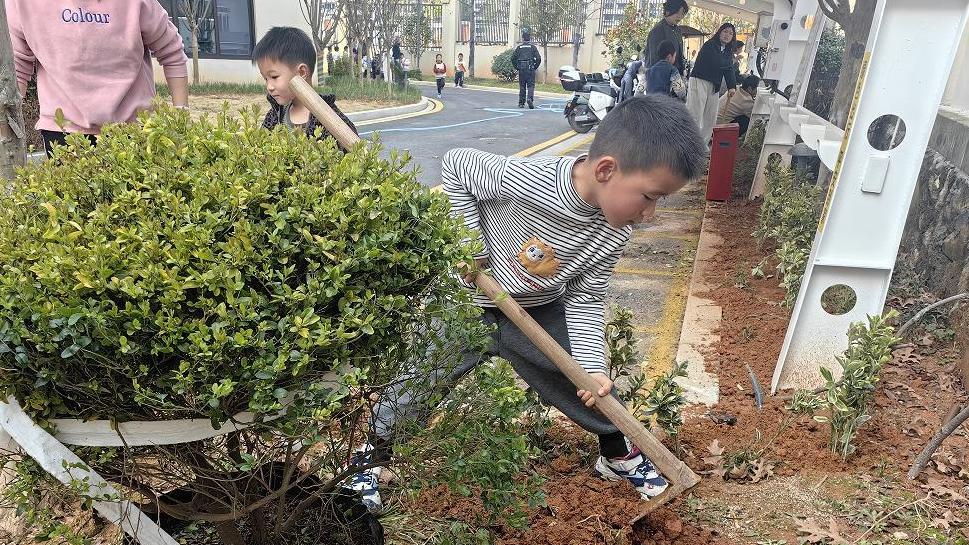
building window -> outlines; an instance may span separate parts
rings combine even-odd
[[[475,42],[479,45],[507,45],[508,41],[510,0],[458,0],[458,31],[457,42],[462,43],[469,43],[473,27],[474,30]]]
[[[253,38],[254,28],[252,0],[210,0],[201,2],[203,11],[199,18],[198,40],[200,58],[250,58],[254,44]],[[190,58],[192,54],[191,37],[187,19],[180,0],[160,0],[181,35],[186,53]]]
[[[409,47],[411,40],[410,34],[414,32],[412,25],[414,25],[418,7],[423,11],[423,24],[426,24],[429,31],[429,40],[426,46],[426,50],[441,50],[443,41],[443,5],[440,1],[428,0],[402,0],[398,7],[398,32],[402,37],[403,46]]]

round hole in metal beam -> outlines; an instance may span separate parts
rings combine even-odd
[[[870,145],[875,149],[881,151],[888,151],[895,148],[901,144],[905,137],[906,133],[906,126],[903,120],[899,116],[892,114],[887,114],[879,117],[872,122],[868,129],[867,135]]]
[[[857,305],[857,297],[855,292],[851,287],[844,284],[837,284],[827,288],[822,294],[821,299],[821,305],[824,311],[831,315],[842,315],[851,311]]]

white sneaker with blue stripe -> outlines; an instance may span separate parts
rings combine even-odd
[[[343,488],[359,493],[363,504],[369,512],[376,514],[381,512],[383,507],[379,491],[379,481],[382,468],[378,466],[364,470],[349,477],[341,484]],[[348,466],[362,467],[372,463],[373,446],[366,444],[353,453]]]
[[[633,447],[628,456],[617,459],[610,459],[600,455],[595,466],[595,473],[601,478],[611,481],[625,480],[634,486],[644,500],[649,500],[657,496],[667,489],[670,484],[657,471],[650,460],[643,456],[637,447]]]

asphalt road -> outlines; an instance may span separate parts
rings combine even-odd
[[[381,142],[389,149],[408,150],[419,170],[419,180],[427,186],[440,185],[440,157],[451,148],[469,147],[510,156],[570,131],[562,112],[567,98],[536,98],[534,110],[517,108],[517,91],[511,93],[462,88],[457,88],[450,84],[443,92],[444,109],[436,113],[400,120],[365,125],[358,128],[363,138],[372,138],[378,133]],[[421,90],[425,96],[436,98],[436,88],[422,85]]]

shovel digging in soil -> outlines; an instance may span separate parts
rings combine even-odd
[[[653,511],[699,483],[700,479],[688,466],[674,455],[658,440],[615,398],[610,395],[596,399],[596,407],[646,456],[651,460],[662,475],[670,482],[670,486],[662,493],[648,502],[642,512],[630,521],[634,524]],[[600,388],[599,383],[588,373],[489,275],[479,272],[475,281],[477,287],[489,297],[495,304],[558,368],[578,389],[595,392]],[[317,119],[344,148],[349,148],[361,140],[300,76],[296,76],[290,83],[290,87],[295,94]]]

